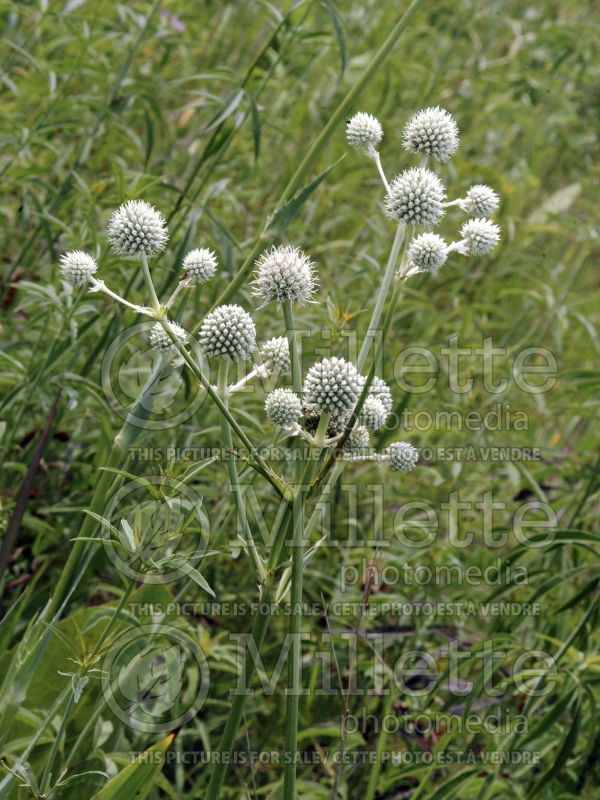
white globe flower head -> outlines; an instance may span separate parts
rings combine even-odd
[[[164,218],[154,207],[142,200],[132,200],[121,205],[113,214],[109,222],[107,231],[110,244],[116,254],[134,256],[143,254],[147,256],[152,255],[164,249],[168,239],[168,235]]]
[[[281,372],[289,372],[291,367],[289,344],[286,337],[274,337],[265,342],[261,348],[261,357],[271,368],[279,370]]]
[[[364,379],[360,376],[354,365],[342,358],[333,357],[323,359],[315,364],[308,370],[303,387],[303,398],[306,406],[316,409],[319,413],[340,414],[353,408],[359,396]]]
[[[493,213],[497,210],[500,202],[499,196],[490,187],[483,185],[473,185],[468,191],[465,198],[460,201],[459,205],[465,212],[474,216],[483,217]]]
[[[82,251],[72,251],[62,255],[60,261],[60,270],[62,277],[74,286],[79,288],[84,286],[94,274],[97,270],[97,264],[94,258],[88,254]]]
[[[500,227],[490,220],[483,218],[474,218],[465,223],[461,228],[460,233],[466,243],[469,253],[473,255],[484,255],[490,252],[498,243],[500,239]]]
[[[206,316],[202,323],[199,333],[199,340],[209,357],[226,357],[232,360],[244,360],[248,358],[255,345],[256,339],[256,331],[254,323],[249,314],[240,305],[224,305],[218,307]]]
[[[161,323],[157,322],[152,327],[150,334],[150,343],[155,350],[163,352],[168,352],[176,349],[175,345],[172,340],[164,329]],[[169,322],[172,331],[179,341],[184,345],[187,341],[187,334],[185,330],[175,322]]]
[[[366,428],[375,431],[380,430],[385,424],[388,414],[381,400],[373,396],[368,396],[365,401],[361,413],[362,419]]]
[[[276,424],[286,428],[290,428],[295,424],[302,414],[302,403],[299,397],[290,389],[279,388],[268,394],[265,400],[265,410],[267,417]]]
[[[418,451],[410,444],[406,442],[395,442],[388,447],[386,451],[386,455],[390,463],[391,469],[396,472],[407,473],[411,471],[416,465],[419,459]]]
[[[432,107],[419,111],[410,118],[405,127],[403,140],[404,146],[408,151],[415,153],[424,153],[441,162],[446,162],[457,150],[459,145],[458,132],[458,126],[450,113],[439,107]]]
[[[257,268],[253,284],[254,294],[267,303],[273,300],[280,304],[287,301],[305,304],[311,299],[316,285],[313,262],[299,248],[290,246],[277,246],[264,253],[255,264]]]
[[[379,121],[373,116],[364,112],[359,112],[352,117],[347,123],[346,136],[349,145],[355,149],[362,149],[367,151],[376,150],[383,137],[383,129]]]
[[[354,456],[363,455],[368,453],[370,446],[370,440],[369,433],[366,427],[362,426],[358,426],[350,432],[343,449],[346,454]]]
[[[187,276],[197,283],[203,283],[212,278],[216,271],[217,267],[217,259],[215,253],[211,250],[207,248],[195,249],[187,253],[183,260],[182,267]]]
[[[385,381],[375,375],[369,389],[368,397],[378,399],[383,405],[387,415],[391,413],[393,405],[393,400],[391,390]]]
[[[446,261],[448,253],[448,247],[443,238],[434,233],[426,232],[414,238],[410,243],[408,249],[408,261],[410,267],[419,271],[428,272],[435,274]]]
[[[444,214],[443,203],[445,199],[445,190],[439,178],[430,170],[421,168],[412,168],[401,173],[391,182],[385,201],[385,209],[389,217],[396,220],[403,220],[407,223],[427,225],[434,225],[438,223]]]

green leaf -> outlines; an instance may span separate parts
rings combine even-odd
[[[164,755],[174,741],[176,734],[170,733],[154,745],[144,751],[137,761],[128,765],[108,782],[102,789],[93,796],[92,800],[121,800],[125,797],[129,800],[143,800],[148,797],[164,764]]]
[[[285,204],[275,210],[269,222],[269,228],[273,229],[278,235],[282,234],[295,218],[311,196],[323,181],[341,161],[345,158],[345,153],[342,157],[320,174],[309,184],[304,187]]]

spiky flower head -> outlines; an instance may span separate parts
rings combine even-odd
[[[440,236],[434,233],[426,232],[414,238],[410,243],[408,249],[408,260],[410,266],[419,270],[429,272],[435,274],[447,259],[447,244]]]
[[[217,266],[217,259],[215,253],[211,250],[207,248],[198,248],[187,253],[183,260],[182,267],[186,274],[197,283],[203,283],[209,280],[215,274]]]
[[[387,448],[386,453],[392,470],[403,473],[407,473],[411,471],[417,463],[419,458],[418,451],[410,444],[406,442],[395,442]]]
[[[365,401],[362,409],[361,416],[366,428],[375,431],[379,430],[385,425],[388,415],[382,401],[372,396],[368,396]]]
[[[259,297],[265,302],[275,300],[279,303],[290,301],[304,304],[311,299],[316,283],[313,268],[313,262],[299,248],[287,245],[274,247],[270,250],[262,254],[256,263],[257,268],[253,284],[254,288],[254,294]]]
[[[248,313],[238,305],[223,305],[218,307],[206,316],[202,323],[199,333],[199,339],[207,354],[212,357],[227,357],[233,360],[247,359],[255,345],[256,333],[254,322]]]
[[[444,213],[443,204],[445,197],[445,190],[439,178],[430,170],[421,168],[412,168],[401,173],[391,182],[385,201],[386,212],[391,218],[415,224],[432,225],[438,223]]]
[[[142,200],[131,200],[121,205],[112,215],[107,230],[109,241],[114,252],[120,255],[151,255],[165,248],[168,237],[165,220],[161,214],[154,207]]]
[[[275,337],[266,341],[261,348],[261,356],[264,362],[268,362],[271,367],[282,372],[289,372],[291,366],[289,344],[286,337]]]
[[[494,213],[497,209],[499,205],[500,199],[496,192],[486,185],[473,185],[467,192],[466,196],[460,203],[460,207],[466,212],[474,216],[482,217]]]
[[[278,388],[267,395],[265,402],[265,411],[268,418],[278,425],[287,428],[293,426],[302,414],[302,404],[300,399],[291,389]]]
[[[391,413],[393,405],[393,400],[391,390],[385,381],[381,378],[375,376],[370,387],[368,396],[379,400],[383,405],[387,415]]]
[[[364,380],[359,374],[354,365],[342,358],[334,357],[324,359],[316,363],[308,370],[303,387],[303,397],[305,405],[316,408],[319,413],[339,414],[352,409],[358,398]]]
[[[370,444],[369,432],[365,426],[357,426],[350,433],[343,448],[344,452],[350,455],[357,455],[364,454],[369,450]]]
[[[450,113],[439,107],[432,107],[419,111],[410,118],[405,127],[403,143],[405,148],[414,153],[424,153],[442,162],[446,162],[457,150],[459,145],[458,132],[458,126]]]
[[[347,122],[346,135],[347,140],[350,146],[356,149],[372,150],[376,149],[383,137],[383,129],[380,123],[376,118],[369,114],[364,112],[358,112]]]
[[[468,252],[473,255],[484,255],[491,251],[498,243],[500,239],[500,228],[490,220],[483,218],[473,218],[465,223],[461,228],[460,233],[467,244]]]
[[[165,352],[170,351],[175,349],[175,345],[172,340],[164,329],[161,323],[157,322],[152,327],[150,334],[150,342],[153,348],[159,351]],[[170,321],[171,330],[181,343],[185,344],[187,340],[187,334],[185,330],[176,323]]]
[[[95,259],[88,254],[82,251],[72,251],[62,255],[60,261],[60,270],[63,278],[76,287],[81,287],[85,285],[89,279],[97,270],[97,265]]]

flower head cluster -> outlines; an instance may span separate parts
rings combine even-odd
[[[357,426],[349,434],[344,446],[344,453],[351,455],[364,455],[368,451],[370,444],[369,432],[365,426]]]
[[[308,370],[303,387],[303,397],[305,405],[312,407],[320,413],[328,413],[336,415],[352,409],[357,400],[364,382],[354,365],[342,358],[333,357],[323,359],[315,364]]]
[[[368,113],[360,112],[352,117],[347,123],[346,136],[349,145],[355,149],[375,150],[383,137],[383,128],[377,119]]]
[[[498,243],[500,239],[500,227],[490,220],[482,218],[475,218],[468,221],[462,226],[460,231],[469,253],[473,255],[484,255],[491,251]]]
[[[451,114],[439,107],[433,107],[419,111],[411,117],[405,127],[403,143],[405,148],[414,153],[424,153],[441,162],[446,162],[457,151],[459,144],[457,124]]]
[[[286,337],[275,337],[266,341],[262,346],[260,352],[263,360],[269,366],[282,372],[289,372],[291,366],[289,344]]]
[[[418,451],[410,444],[406,442],[395,442],[388,447],[386,451],[386,456],[389,461],[392,470],[403,473],[408,473],[415,467],[418,461],[419,457]]]
[[[202,323],[199,333],[199,339],[207,354],[212,357],[227,357],[233,360],[247,359],[255,346],[256,338],[256,332],[254,322],[248,313],[238,305],[224,305],[218,307],[206,316]]]
[[[121,205],[112,215],[107,230],[109,241],[115,253],[119,255],[151,255],[165,248],[168,237],[165,220],[159,212],[147,203],[141,200],[132,200]]]
[[[274,300],[280,303],[288,301],[306,304],[311,298],[315,288],[316,282],[314,274],[314,266],[310,259],[298,248],[290,246],[277,246],[264,253],[256,263],[257,268],[254,283],[254,294],[266,302]]]
[[[278,388],[267,395],[265,402],[265,411],[268,418],[278,425],[287,428],[293,426],[302,414],[302,403],[299,397],[290,389]]]
[[[391,390],[385,381],[381,378],[374,376],[370,387],[368,396],[377,399],[382,403],[387,415],[391,413],[393,405],[393,400]]]
[[[426,232],[414,238],[410,243],[408,250],[408,260],[410,267],[425,272],[436,273],[447,259],[448,247],[444,240],[437,234]]]
[[[494,213],[498,208],[500,200],[499,196],[490,187],[478,184],[471,187],[467,192],[466,197],[458,202],[462,210],[471,215],[481,217]]]
[[[183,260],[182,267],[187,276],[198,283],[203,283],[209,280],[215,274],[217,266],[217,259],[215,253],[211,250],[207,248],[195,249],[187,253]]]
[[[391,182],[385,201],[386,212],[391,218],[409,223],[427,225],[436,225],[444,214],[443,204],[445,197],[445,190],[439,178],[429,170],[421,168],[412,168],[401,173]]]
[[[97,270],[97,265],[95,259],[88,254],[82,251],[72,251],[62,255],[60,261],[60,269],[62,277],[74,286],[79,288],[85,285]]]
[[[367,429],[375,431],[379,430],[384,426],[388,416],[385,406],[381,400],[371,395],[367,397],[364,403],[361,414],[362,418]]]
[[[150,334],[150,343],[154,349],[163,352],[167,352],[175,350],[175,345],[172,340],[164,329],[161,323],[157,322],[152,327]],[[170,322],[169,324],[173,333],[183,345],[187,340],[187,334],[185,330],[176,323]]]

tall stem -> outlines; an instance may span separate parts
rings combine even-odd
[[[398,225],[382,282],[379,289],[376,301],[367,332],[360,350],[357,362],[358,371],[361,372],[367,360],[369,353],[378,331],[386,300],[395,275],[397,263],[406,230],[406,224],[401,220]]]
[[[242,535],[251,558],[259,581],[263,580],[265,576],[264,564],[258,552],[248,523],[243,493],[240,484],[236,461],[233,452],[233,446],[231,428],[225,416],[221,416],[221,428],[225,450],[224,456],[226,461],[231,488],[234,494],[238,520],[241,528]],[[228,390],[227,386],[228,372],[228,359],[224,357],[220,359],[218,381],[218,390],[225,407],[228,408]]]
[[[161,307],[155,289],[150,272],[146,255],[143,251],[141,254],[141,262],[145,281],[150,297],[151,306],[155,312],[160,312]]]
[[[303,549],[304,507],[305,494],[303,485],[305,472],[306,446],[305,442],[297,442],[298,456],[296,460],[296,483],[294,499],[292,507],[292,534],[291,553],[292,561],[291,584],[291,614],[289,628],[291,643],[288,667],[288,687],[286,725],[286,751],[288,758],[284,770],[284,800],[292,800],[295,796],[297,738],[299,703],[301,676],[301,648],[302,602],[304,555]],[[297,333],[295,326],[291,301],[284,301],[283,308],[286,330],[290,351],[293,389],[297,394],[301,394],[302,386],[301,359]]]

